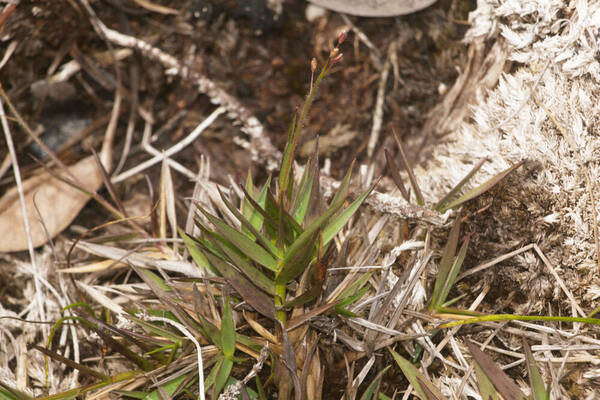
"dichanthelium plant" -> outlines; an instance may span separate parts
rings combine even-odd
[[[324,255],[332,244],[332,240],[358,209],[375,185],[364,192],[350,204],[346,205],[352,173],[351,165],[332,200],[326,205],[321,195],[318,156],[318,147],[308,162],[298,184],[294,180],[293,165],[297,143],[304,122],[322,80],[343,57],[338,48],[347,35],[343,33],[328,58],[311,87],[303,106],[291,123],[277,181],[274,185],[269,178],[261,188],[257,187],[249,174],[245,186],[240,188],[244,195],[237,208],[232,199],[220,192],[221,200],[239,223],[239,228],[199,206],[196,223],[201,232],[199,237],[193,238],[182,233],[187,246],[197,264],[213,274],[222,277],[237,293],[241,299],[265,317],[274,320],[277,340],[281,350],[276,360],[275,379],[278,386],[280,399],[290,398],[292,385],[297,393],[300,389],[297,380],[296,362],[286,328],[293,307],[297,307],[316,299],[321,292],[326,270]],[[313,78],[318,66],[314,58],[311,64]],[[299,284],[290,285],[301,277]]]

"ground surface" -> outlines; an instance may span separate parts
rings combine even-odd
[[[198,19],[193,13],[205,2],[163,1],[159,4],[180,12],[176,16],[141,7],[132,2],[103,1],[90,3],[106,26],[144,40],[175,57],[191,69],[211,79],[259,119],[272,143],[281,151],[292,115],[301,104],[310,84],[310,61],[314,56],[322,66],[341,30],[359,29],[372,44],[371,48],[353,32],[342,46],[343,58],[322,85],[300,140],[300,160],[307,159],[315,133],[321,136],[322,159],[332,177],[339,180],[353,159],[374,167],[374,176],[387,173],[382,149],[389,148],[396,154],[390,130],[395,129],[407,144],[409,160],[417,164],[421,159],[420,148],[431,139],[423,130],[424,123],[467,62],[467,49],[461,42],[468,10],[474,5],[463,1],[438,1],[434,6],[409,16],[373,19],[350,17],[328,12],[310,23],[305,16],[306,2],[283,1],[283,13],[276,22],[260,1],[239,2],[251,6],[249,13],[235,1],[226,0]],[[110,48],[88,21],[88,14],[74,1],[22,2],[0,27],[8,38],[17,44],[13,54],[0,71],[0,83],[25,120],[67,164],[80,159],[101,146],[117,87],[122,88],[123,100],[114,146],[114,162],[118,164],[126,142],[127,124],[134,120],[131,147],[120,171],[131,169],[149,157],[140,146],[145,122],[152,120],[152,133],[157,135],[152,145],[157,149],[170,148],[215,109],[210,100],[188,81],[166,74],[162,65],[135,52],[128,54],[115,66],[94,57]],[[221,184],[243,180],[250,168],[259,181],[267,177],[262,160],[254,160],[243,146],[246,138],[230,119],[222,117],[173,159],[195,173],[203,155],[211,161],[211,179]],[[148,213],[159,191],[160,163],[115,185],[117,195],[133,215]],[[28,260],[25,252],[4,256],[5,268],[0,270],[0,303],[6,309],[19,313],[29,302],[25,279],[15,282],[16,260]],[[64,263],[64,241],[110,220],[110,214],[96,203],[89,203],[57,241],[58,266]],[[392,42],[396,48],[386,86],[381,135],[369,157],[368,148],[381,73]],[[325,386],[324,398],[340,397],[346,387],[344,364],[339,354],[332,354],[326,380],[334,383]],[[28,155],[44,156],[14,124],[14,136],[24,177],[32,174],[38,164]],[[190,196],[194,187],[187,176],[175,173],[174,180],[180,227],[185,224],[186,207],[184,199]],[[44,89],[43,81],[70,61],[76,59],[83,68],[56,89]],[[391,374],[382,386],[385,392],[405,382],[398,372]],[[489,304],[513,291],[497,287],[485,300]],[[15,186],[11,174],[3,174],[1,192]],[[501,300],[491,312],[502,312],[512,299]],[[2,140],[0,157],[8,155]],[[473,213],[486,206],[484,202],[473,207]],[[468,266],[476,265],[480,260],[468,260]],[[102,234],[118,233],[108,228]]]

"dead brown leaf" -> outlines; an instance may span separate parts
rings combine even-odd
[[[26,208],[31,230],[31,237],[34,248],[42,245],[65,229],[79,213],[89,199],[89,195],[52,176],[49,172],[44,171],[23,182]],[[0,200],[0,252],[10,252],[26,250],[28,246],[23,215],[18,193],[16,188],[11,188]],[[93,192],[99,189],[102,184],[102,176],[98,169],[97,163],[92,155],[73,165],[70,170],[75,177],[86,185],[86,190]],[[59,176],[64,177],[68,175],[64,172],[58,172]]]

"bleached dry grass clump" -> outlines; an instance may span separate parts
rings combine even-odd
[[[479,240],[482,245],[487,240],[497,251],[510,250],[531,243],[538,244],[578,299],[592,300],[598,297],[596,292],[598,272],[594,240],[592,207],[584,171],[578,157],[589,171],[593,192],[600,177],[600,117],[600,68],[596,39],[600,25],[600,3],[596,1],[514,1],[482,0],[471,16],[472,27],[466,36],[469,43],[493,38],[504,43],[509,60],[515,61],[511,71],[503,75],[495,88],[486,93],[480,93],[473,107],[471,119],[462,123],[460,129],[450,134],[445,144],[435,146],[431,159],[417,172],[422,176],[436,176],[436,179],[422,179],[424,192],[436,199],[464,176],[476,161],[484,157],[490,159],[476,178],[482,181],[524,158],[529,162],[495,195],[502,198],[492,207],[494,224],[482,231]],[[542,288],[529,290],[529,305],[523,311],[541,310],[546,300],[542,297],[565,298],[555,285],[552,291]],[[560,131],[559,124],[574,143],[574,149]],[[521,279],[522,288],[530,284],[531,276]],[[529,268],[530,264],[523,256],[518,262]],[[585,306],[588,311],[598,304],[591,302]],[[548,116],[548,112],[556,118],[558,125]]]

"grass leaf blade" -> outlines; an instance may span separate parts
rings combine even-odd
[[[440,212],[444,212],[450,209],[455,208],[468,201],[479,196],[494,187],[495,185],[509,174],[522,165],[525,161],[522,161],[514,165],[499,173],[484,183],[473,189],[464,194],[454,201],[447,205],[443,206]]]
[[[323,229],[323,246],[325,246],[332,240],[358,209],[363,202],[371,192],[376,186],[378,181],[371,185],[371,187],[364,192],[348,207],[337,217]]]
[[[257,263],[275,272],[277,263],[274,257],[262,247],[246,236],[204,210],[200,209],[203,213],[215,227],[217,231],[221,234],[244,254]]]
[[[402,163],[407,172],[411,186],[415,194],[417,205],[423,206],[425,202],[421,191],[413,171],[412,167],[408,161],[401,141],[396,131],[393,129],[393,135],[398,147],[401,158]]]
[[[235,344],[236,338],[235,329],[230,302],[229,296],[223,296],[223,312],[221,324],[221,338],[223,349],[223,353],[226,358],[230,360],[233,356],[235,351]]]
[[[487,161],[486,157],[478,162],[464,178],[456,185],[451,189],[449,193],[444,196],[433,208],[440,212],[444,209],[444,205],[450,201],[454,196],[462,190],[462,188],[474,175],[483,165]]]
[[[439,269],[432,294],[432,299],[430,305],[430,310],[435,310],[442,304],[441,297],[442,290],[449,275],[452,265],[452,261],[456,253],[456,249],[460,232],[461,215],[459,213],[448,236],[448,240],[445,246],[439,265]]]
[[[535,360],[530,347],[525,338],[522,338],[523,344],[523,348],[525,353],[525,357],[531,389],[533,394],[534,400],[549,400],[549,394],[545,386],[544,382],[537,365],[536,366]]]
[[[467,340],[466,345],[470,353],[475,361],[481,368],[483,372],[492,383],[497,392],[504,398],[514,400],[524,399],[524,396],[520,389],[493,360],[492,358],[479,349],[477,345]]]
[[[431,392],[440,399],[446,399],[437,387],[409,361],[404,358],[391,349],[388,349],[407,379],[413,386],[421,399],[431,399],[427,392]],[[422,386],[427,386],[427,391],[426,393]]]

